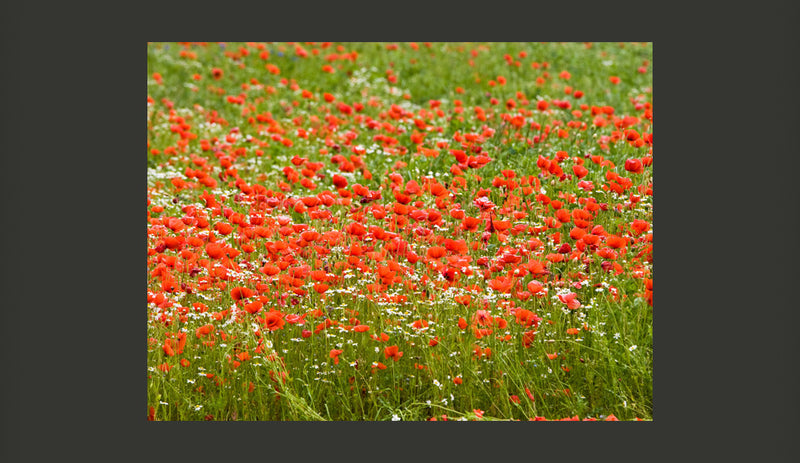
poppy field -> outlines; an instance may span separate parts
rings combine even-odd
[[[329,421],[653,420],[653,166],[652,43],[281,43],[153,42],[147,44],[147,352],[147,417],[157,421]]]

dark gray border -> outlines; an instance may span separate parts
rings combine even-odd
[[[561,6],[553,14],[531,5],[526,11],[504,5],[494,19],[485,11],[472,11],[466,23],[457,19],[466,11],[408,11],[414,20],[393,27],[419,27],[425,40],[436,40],[435,23],[462,39],[456,31],[494,29],[499,40],[528,39],[539,31],[593,31],[619,39],[621,27],[629,37],[654,41],[655,102],[657,106],[656,227],[655,422],[581,425],[517,423],[478,424],[278,423],[147,423],[144,416],[143,341],[144,164],[142,160],[144,88],[144,42],[135,38],[140,25],[161,20],[165,31],[189,21],[186,7],[172,15],[140,4],[138,13],[126,14],[131,34],[125,38],[126,26],[75,7],[60,6],[40,16],[30,6],[3,4],[2,104],[3,300],[2,459],[6,461],[48,461],[64,455],[78,455],[89,462],[119,454],[139,459],[276,457],[435,458],[506,458],[623,459],[694,457],[748,461],[789,461],[790,440],[798,434],[797,313],[789,290],[796,284],[798,193],[791,176],[797,171],[797,38],[791,30],[798,11],[787,2],[761,2],[758,13],[729,6],[724,12],[674,5],[655,12],[642,5],[608,4],[582,26],[579,8]],[[274,30],[274,23],[304,22],[307,15],[254,14],[191,6],[214,20],[208,30],[240,29],[251,16],[254,30]],[[357,20],[342,7],[345,19],[335,22],[325,13],[337,34],[372,36],[371,28],[392,29],[384,20],[403,14],[392,10],[380,21]]]

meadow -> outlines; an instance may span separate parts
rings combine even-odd
[[[653,420],[653,43],[360,43],[294,42],[280,43],[152,42],[147,45],[147,293],[146,297],[147,417],[159,421],[286,420],[290,421]]]

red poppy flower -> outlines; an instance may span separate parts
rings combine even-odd
[[[213,331],[215,325],[207,324],[196,329],[195,333],[197,338],[199,339],[209,334]]]
[[[477,230],[477,227],[483,223],[483,220],[473,217],[466,216],[462,222],[461,226],[462,230],[473,231]]]
[[[365,227],[359,223],[351,223],[345,227],[346,232],[351,235],[357,236],[361,236],[365,235],[367,231]]]
[[[491,224],[494,229],[501,232],[508,230],[511,226],[511,222],[509,221],[492,220]]]
[[[577,299],[577,293],[570,293],[568,294],[562,294],[558,295],[559,300],[567,305],[568,308],[574,310],[581,307],[581,303]]]
[[[398,350],[398,346],[394,345],[393,346],[389,346],[384,349],[385,358],[387,359],[391,358],[395,361],[397,361],[403,356],[403,352],[399,351]]]
[[[307,314],[300,315],[294,314],[287,314],[285,317],[286,322],[293,324],[304,325],[305,323],[305,318]]]
[[[319,282],[324,282],[328,280],[328,278],[327,273],[323,270],[315,270],[310,273],[310,274],[313,280]]]
[[[581,165],[573,165],[573,171],[577,178],[581,179],[585,177],[589,172],[589,170],[583,166]]]
[[[473,201],[473,204],[478,207],[483,211],[488,211],[492,210],[497,206],[493,202],[486,197],[482,196]]]
[[[534,294],[538,294],[544,290],[544,285],[540,282],[536,280],[532,280],[528,282],[528,291],[529,291]]]
[[[493,318],[490,313],[486,310],[478,310],[473,316],[473,323],[482,326],[490,326],[493,322]]]
[[[626,159],[624,166],[625,170],[629,172],[639,174],[643,172],[644,168],[641,160],[636,158]]]
[[[252,297],[255,293],[254,291],[248,288],[244,287],[236,287],[231,290],[231,296],[234,300],[238,301],[244,298]]]
[[[582,241],[588,245],[593,246],[591,245],[596,245],[599,243],[601,236],[594,234],[585,234],[581,239]]]
[[[326,292],[327,291],[329,287],[327,284],[323,283],[318,283],[314,284],[314,289],[317,293],[322,294]]]
[[[436,259],[443,257],[446,253],[446,249],[443,247],[432,247],[428,249],[426,254],[429,258]]]
[[[174,356],[175,354],[174,350],[172,346],[172,340],[170,339],[166,339],[164,344],[163,344],[162,348],[166,356]]]
[[[538,326],[538,324],[541,319],[535,315],[532,311],[525,309],[517,309],[514,313],[517,323],[522,324],[520,325],[530,326],[534,325]]]
[[[222,235],[226,235],[230,234],[233,230],[233,228],[230,224],[223,222],[217,222],[219,223],[215,224],[215,229]]]
[[[532,344],[535,338],[535,336],[537,332],[534,330],[528,330],[530,331],[525,331],[522,336],[522,343],[525,348],[529,348]]]
[[[576,227],[571,230],[569,235],[572,239],[576,240],[580,240],[585,234],[586,236],[586,231],[582,228]]]
[[[222,257],[225,253],[225,248],[221,244],[214,242],[207,244],[205,248],[207,255],[213,259],[217,259]]]
[[[638,219],[633,221],[631,225],[632,235],[637,236],[649,230],[650,226],[648,222]]]
[[[279,311],[271,310],[266,313],[263,322],[264,326],[270,331],[274,331],[279,329],[283,329],[285,323],[284,318],[284,314]]]
[[[338,188],[345,188],[348,184],[348,182],[346,178],[338,174],[334,174],[332,178],[332,181],[334,185]]]
[[[158,367],[159,370],[166,373],[167,372],[169,372],[173,367],[174,366],[170,365],[165,362],[165,363],[160,364]]]
[[[502,293],[508,293],[513,288],[514,282],[513,278],[503,276],[499,276],[489,281],[489,286],[493,289]]]
[[[626,246],[627,242],[626,238],[614,235],[608,235],[606,238],[606,244],[612,248],[617,249],[621,248]]]
[[[251,303],[245,304],[244,308],[247,312],[251,314],[255,314],[260,311],[263,306],[262,302],[256,301]]]
[[[412,323],[412,327],[416,329],[418,329],[427,328],[429,324],[427,320],[422,319],[418,319]]]
[[[260,269],[261,272],[269,276],[273,276],[277,274],[281,271],[279,267],[273,264],[268,263],[261,268]]]

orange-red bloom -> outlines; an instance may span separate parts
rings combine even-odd
[[[525,309],[517,309],[514,313],[517,323],[526,326],[538,325],[541,320],[536,314],[529,310]]]
[[[213,259],[217,259],[222,257],[225,253],[225,249],[221,244],[214,242],[207,244],[205,248],[207,255]]]
[[[535,294],[542,292],[544,289],[544,285],[540,282],[536,280],[531,280],[527,285],[528,290],[532,293]]]
[[[334,364],[338,364],[339,362],[339,357],[343,352],[343,350],[337,349],[332,349],[329,354],[330,358],[334,359]]]
[[[461,227],[463,230],[472,231],[476,231],[479,225],[483,223],[482,219],[466,216],[462,222]]]
[[[327,291],[329,287],[327,284],[323,283],[318,283],[314,284],[314,289],[317,293],[322,294],[326,292]]]
[[[256,301],[251,303],[245,304],[244,308],[247,312],[251,314],[255,314],[260,311],[263,306],[263,305],[260,301]]]
[[[568,294],[564,294],[558,295],[558,299],[562,302],[566,304],[568,308],[574,310],[581,307],[581,303],[577,299],[577,293],[570,293]]]
[[[245,287],[236,287],[231,290],[231,296],[234,300],[238,301],[242,299],[251,297],[255,294],[253,290]]]
[[[385,358],[387,359],[391,358],[395,361],[397,361],[403,356],[403,352],[398,350],[398,346],[394,345],[393,346],[389,346],[384,349]]]
[[[633,173],[639,174],[643,172],[644,168],[641,159],[632,158],[625,161],[624,167],[626,171]]]
[[[227,235],[231,233],[233,231],[233,227],[229,224],[224,222],[219,222],[215,225],[215,229],[216,231],[223,235]]]
[[[524,347],[529,348],[532,344],[535,338],[535,336],[537,332],[534,330],[530,330],[525,332],[524,331],[522,338],[522,343]]]
[[[162,348],[166,356],[174,356],[175,354],[174,350],[172,346],[172,340],[170,339],[166,339],[164,344],[163,344]]]
[[[628,240],[623,237],[618,236],[614,235],[608,235],[606,238],[606,244],[612,248],[617,249],[621,248],[626,246]]]
[[[514,281],[511,277],[499,276],[489,281],[489,286],[493,289],[502,293],[506,293],[510,292],[514,285]]]
[[[649,230],[650,226],[648,222],[641,220],[637,219],[632,222],[631,227],[632,235],[637,236]]]
[[[426,254],[429,258],[436,259],[443,257],[446,253],[446,249],[443,247],[432,247],[428,249]]]
[[[279,329],[283,329],[285,322],[284,318],[284,314],[279,311],[271,310],[265,314],[263,321],[264,326],[270,331],[274,331]]]
[[[484,326],[491,326],[493,323],[493,318],[489,312],[485,310],[477,310],[473,317],[473,324]]]

